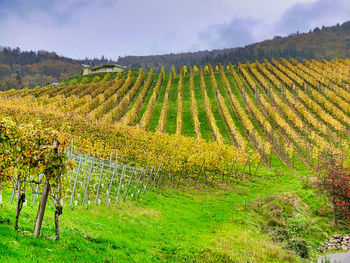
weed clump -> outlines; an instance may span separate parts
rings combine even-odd
[[[259,199],[252,203],[251,206],[254,212],[262,216],[262,224],[264,231],[270,233],[275,241],[284,243],[286,248],[294,252],[302,258],[309,258],[309,248],[310,246],[304,237],[307,233],[311,225],[311,220],[306,216],[308,207],[300,198],[297,194],[285,193],[283,194],[277,194],[262,198]]]

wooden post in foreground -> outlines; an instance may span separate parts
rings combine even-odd
[[[34,228],[34,236],[38,237],[40,234],[44,214],[48,197],[50,188],[50,186],[49,182],[46,178],[43,188],[43,190],[39,206],[36,220]]]

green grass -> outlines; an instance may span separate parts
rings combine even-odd
[[[217,101],[215,89],[212,83],[212,82],[210,74],[205,74],[204,77],[207,89],[207,93],[210,101],[212,111],[216,121],[216,123],[222,136],[223,136],[225,143],[229,144],[233,144],[232,143],[229,131],[222,116],[220,112],[218,101]],[[215,78],[217,79],[218,75],[216,74]]]
[[[143,89],[144,86],[146,82],[149,75],[149,74],[148,72],[145,76],[143,84],[139,87],[139,90],[138,90],[133,98],[129,104],[129,105],[126,111],[125,110],[125,114],[127,114],[127,112],[131,110],[140,94]],[[148,91],[148,92],[150,91],[150,87]],[[148,94],[148,93],[146,93],[146,97]],[[153,84],[152,82],[151,86]]]
[[[163,81],[162,86],[159,92],[156,102],[154,110],[150,123],[148,127],[148,131],[156,131],[156,127],[157,128],[160,116],[163,106],[164,97],[166,90],[167,85],[169,78],[169,74],[166,74]]]
[[[225,104],[231,116],[234,123],[241,135],[245,138],[248,143],[249,144],[250,144],[247,133],[245,131],[241,121],[240,120],[238,116],[235,112],[230,102],[230,98],[227,90],[221,76],[219,74],[216,79],[217,79],[217,82],[219,90],[225,101]],[[226,75],[232,89],[238,89],[235,82]]]
[[[199,189],[184,188],[179,190],[166,188],[147,194],[137,202],[127,202],[108,209],[104,206],[72,209],[65,207],[61,220],[61,241],[54,242],[53,208],[49,205],[45,215],[41,238],[34,238],[31,234],[36,212],[25,205],[19,222],[20,232],[15,232],[12,225],[14,220],[15,206],[6,204],[0,210],[0,262],[42,262],[46,261],[63,262],[227,262],[299,262],[298,257],[283,249],[283,244],[273,242],[267,233],[263,233],[255,212],[246,205],[260,197],[268,196],[277,193],[295,193],[316,212],[322,203],[312,189],[304,188],[301,178],[286,171],[282,173],[263,168],[261,172],[266,176],[237,182],[232,186],[224,185],[216,189],[204,187]],[[306,237],[311,244],[316,244],[327,235],[335,231],[327,226],[328,218],[313,215],[314,225],[323,229],[322,235]]]
[[[191,105],[191,99],[190,86],[189,75],[183,77],[183,92],[182,103],[183,107],[182,124],[182,134],[186,136],[190,136],[194,137],[195,136],[194,125],[192,114]]]
[[[199,74],[195,74],[194,77],[195,95],[198,111],[198,117],[200,124],[200,129],[202,137],[202,138],[208,141],[213,141],[213,135],[210,127],[208,118],[205,110],[204,101],[204,97],[200,84],[200,78]]]
[[[139,123],[143,115],[147,108],[148,103],[152,95],[154,89],[156,85],[159,75],[158,73],[157,75],[155,75],[153,82],[149,90],[145,99],[142,107],[139,113],[137,118],[136,123],[137,124]]]
[[[178,88],[179,76],[176,76],[173,81],[172,83],[172,87],[169,96],[169,104],[165,126],[165,132],[169,134],[174,134],[176,133],[177,123],[177,115],[178,99],[177,101],[178,93]]]

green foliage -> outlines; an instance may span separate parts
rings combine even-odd
[[[77,79],[74,79],[69,82],[70,85],[74,85],[78,84],[78,83]]]
[[[286,229],[287,235],[291,237],[300,236],[304,235],[306,232],[306,231],[308,224],[308,220],[305,218],[299,215],[298,215],[295,217],[288,218],[286,219],[287,225],[288,226]]]
[[[226,253],[222,252],[216,251],[215,250],[206,248],[201,251],[197,259],[196,258],[196,262],[205,263],[215,263],[219,262],[228,263],[235,263],[236,261]]]
[[[319,242],[326,239],[330,233],[334,231],[331,222],[332,218],[328,215],[320,215],[319,212],[324,201],[311,188],[307,188],[297,194],[292,194],[288,193],[268,196],[264,198],[257,198],[251,205],[257,220],[264,231],[270,234],[274,240],[282,243],[288,249],[293,251],[303,258],[309,257],[320,246]]]
[[[11,67],[9,65],[1,64],[0,65],[0,77],[7,76],[5,75],[10,75],[11,73]]]
[[[127,77],[130,78],[132,75],[133,71],[130,69],[129,68]]]
[[[85,84],[89,82],[89,78],[85,77],[80,81],[81,84]]]
[[[101,77],[99,76],[95,76],[92,81],[94,83],[99,82],[101,79]]]
[[[39,176],[39,174],[44,173],[47,179],[55,179],[57,183],[61,180],[58,179],[66,170],[66,155],[64,152],[65,142],[60,143],[56,132],[49,128],[43,129],[39,121],[35,125],[29,124],[25,126],[20,126],[11,119],[9,118],[4,118],[0,123],[0,173],[2,176],[3,181],[8,182],[8,179],[14,179],[9,177],[18,174],[25,177],[28,171],[33,176]]]
[[[102,81],[105,82],[109,81],[110,79],[111,81],[111,73],[106,73],[108,74],[105,74]]]
[[[187,66],[185,65],[183,65],[183,73],[185,77],[188,73]]]
[[[308,258],[309,256],[309,249],[306,241],[302,238],[293,238],[290,240],[288,240],[287,247],[287,249],[289,249],[296,252],[301,258]]]
[[[122,73],[120,72],[118,72],[116,78],[115,77],[115,82],[119,82],[117,81],[122,77]]]

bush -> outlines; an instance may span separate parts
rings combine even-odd
[[[308,258],[309,256],[308,246],[306,242],[303,238],[292,238],[294,239],[290,239],[287,243],[287,249],[291,250],[297,253],[300,257],[304,258]]]
[[[102,79],[98,76],[95,76],[92,81],[94,83],[98,82]]]
[[[85,77],[81,80],[81,82],[79,83],[84,84],[85,84],[89,82],[89,78]]]
[[[78,84],[78,83],[77,79],[74,79],[69,82],[70,85],[74,85]]]
[[[333,206],[335,222],[336,224],[339,220],[343,220],[346,222],[350,222],[350,168],[347,168],[341,163],[333,161],[329,161],[325,167],[318,181],[318,187],[321,191],[325,192]]]
[[[112,74],[108,73],[104,75],[103,81],[106,82],[110,80],[111,80],[111,75]]]

